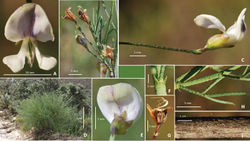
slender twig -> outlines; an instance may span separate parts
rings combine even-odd
[[[107,28],[104,39],[104,43],[107,44],[108,36],[109,31],[110,27],[110,24],[112,24],[112,19],[111,21],[112,18],[114,6],[114,4],[111,5],[110,15],[109,16]]]
[[[104,0],[102,0],[102,5],[106,14],[109,19],[111,16],[108,11],[105,4]],[[116,30],[116,27],[112,21],[111,23],[114,29],[115,28]]]
[[[155,45],[140,43],[124,42],[119,42],[119,44],[124,45],[130,45],[135,46],[146,47],[160,49],[166,50],[179,52],[183,52],[188,53],[195,54],[197,55],[202,53],[203,52],[198,49],[192,50],[188,49],[176,48],[172,48],[164,46]]]

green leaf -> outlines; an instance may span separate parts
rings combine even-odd
[[[245,92],[233,92],[229,93],[217,93],[211,94],[207,94],[207,96],[212,97],[219,97],[230,96],[234,96],[247,95],[247,93]]]
[[[206,76],[193,80],[186,82],[178,84],[185,87],[189,86],[196,85],[198,84],[207,82],[218,78],[222,77],[221,73],[216,73],[214,74],[213,74]]]
[[[191,93],[205,98],[214,102],[222,104],[235,105],[234,103],[227,101],[220,100],[216,99],[213,98],[208,96],[209,95],[205,95],[197,91],[195,91],[191,89],[189,89],[185,87],[180,87],[180,89],[184,90]]]
[[[211,89],[225,77],[220,77],[222,78],[218,78],[207,87],[202,93],[203,94],[207,93],[210,89]]]
[[[194,67],[188,72],[184,74],[176,79],[177,82],[185,82],[192,78],[199,73],[207,68],[207,66],[196,66]]]
[[[208,98],[207,99],[215,102],[218,103],[222,104],[235,105],[233,102],[225,101],[217,99],[212,98],[207,96],[204,96],[204,98]]]

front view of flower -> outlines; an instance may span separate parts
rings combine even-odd
[[[111,125],[110,130],[112,135],[118,135],[125,134],[130,126],[137,120],[138,120],[141,115],[142,111],[142,99],[136,88],[135,88],[129,84],[125,83],[119,83],[117,84],[104,86],[100,88],[99,89],[97,96],[97,102],[100,109],[105,118],[108,120]]]
[[[22,41],[22,44],[18,54],[14,55],[7,56],[3,58],[3,63],[7,65],[14,73],[21,71],[24,67],[26,58],[30,67],[32,67],[34,61],[35,56],[36,58],[40,69],[49,70],[53,68],[57,63],[56,58],[47,56],[41,54],[37,46],[37,40],[43,42],[54,41],[53,29],[49,21],[47,16],[42,7],[37,4],[33,3],[27,3],[18,8],[10,17],[6,23],[4,35],[10,41],[14,42],[18,42]]]

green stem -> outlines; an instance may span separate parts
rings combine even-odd
[[[104,43],[107,44],[108,38],[108,33],[110,29],[110,25],[112,24],[112,20],[111,22],[112,18],[114,5],[112,3],[111,7],[110,14],[108,21],[107,29],[105,35],[104,39]]]
[[[32,0],[26,0],[26,3],[32,3]]]
[[[154,80],[155,91],[157,95],[164,95],[168,94],[166,92],[166,86],[167,76],[163,76],[165,75],[165,72],[166,66],[158,65],[156,66],[152,66],[151,70],[152,72],[152,76]]]
[[[111,136],[113,135],[111,133],[109,140],[110,141],[114,141],[115,139],[115,135]]]
[[[222,76],[221,73],[217,73],[210,75],[200,78],[190,81],[189,81],[182,83],[177,83],[176,89],[178,89],[180,86],[185,87],[186,87],[202,83],[216,79]]]
[[[166,82],[165,84],[164,80],[159,80],[161,81],[155,81],[155,86],[156,94],[159,95],[166,95],[167,94],[166,91]]]
[[[246,66],[246,67],[243,73],[242,74],[243,77],[248,71],[249,66]]]
[[[206,89],[201,93],[204,94],[205,94],[211,89],[218,83],[223,79],[225,78],[223,77],[216,79],[213,83],[208,86],[207,89]]]
[[[109,19],[111,15],[109,14],[105,4],[104,0],[102,0],[102,5],[106,14]],[[111,23],[114,29],[115,28],[116,30],[116,27],[112,21]],[[115,2],[114,3],[115,5]],[[113,5],[113,4],[112,3],[112,5]]]
[[[227,69],[220,72],[216,73],[206,76],[205,76],[201,78],[196,79],[191,81],[183,82],[184,83],[178,82],[176,84],[176,88],[177,90],[180,86],[180,85],[184,87],[186,87],[202,83],[207,82],[212,80],[217,79],[224,77],[225,77],[231,73],[233,73],[231,72],[238,69],[242,66],[234,66],[227,68]],[[246,81],[248,80],[243,79]],[[196,72],[195,76],[197,74]]]
[[[245,78],[240,76],[232,75],[222,75],[225,77],[230,79],[239,80],[246,81],[250,81],[250,78]]]
[[[119,44],[124,45],[131,45],[135,46],[146,47],[160,49],[172,51],[181,52],[189,53],[198,55],[199,54],[203,53],[202,51],[198,50],[194,49],[196,50],[185,49],[177,48],[172,48],[163,46],[153,45],[141,43],[137,43],[125,42],[119,42]]]
[[[102,58],[98,57],[97,55],[88,49],[88,52],[92,54],[95,58],[97,58],[100,63],[104,63],[107,67],[112,75],[111,77],[114,77],[114,74],[112,66],[107,63],[107,61]],[[97,51],[97,54],[100,54],[100,52],[93,44],[86,36],[78,24],[76,27],[79,32],[85,37],[87,41],[92,47],[92,49],[93,47],[96,53]],[[93,30],[92,32],[90,25],[89,28],[91,32],[94,39],[95,39],[93,34]],[[101,71],[100,73],[102,73]]]

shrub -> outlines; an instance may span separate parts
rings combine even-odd
[[[33,79],[23,80],[16,80],[12,79],[10,80],[0,80],[0,110],[5,109],[9,109],[12,113],[16,114],[16,109],[20,104],[21,101],[28,98],[32,95],[42,95],[45,93],[57,93],[64,96],[66,100],[70,99],[70,105],[72,106],[76,106],[78,110],[81,110],[83,106],[84,108],[85,106],[85,111],[87,115],[90,115],[91,107],[90,108],[91,102],[90,88],[87,88],[87,86],[79,84],[74,84],[69,82],[59,81],[55,79],[45,79],[37,80]]]
[[[82,126],[81,121],[78,120],[79,116],[78,116],[76,107],[70,107],[69,105],[70,101],[66,101],[62,95],[60,95],[52,93],[49,93],[41,95],[36,94],[31,96],[29,99],[23,100],[17,110],[21,123],[21,127],[25,130],[29,130],[34,127],[35,131],[40,132],[44,130],[50,130],[55,132],[66,133],[74,135],[81,135]]]
[[[42,80],[32,80],[34,79],[28,80],[16,80],[12,79],[10,80],[1,80],[0,83],[0,109],[9,109],[12,113],[16,113],[16,109],[22,100],[26,99],[27,98],[31,95],[35,93],[38,94],[43,94],[43,93],[56,91],[57,88],[58,90],[59,84],[57,80],[48,79]]]
[[[65,99],[70,99],[70,104],[77,107],[78,110],[81,110],[83,106],[85,109],[85,111],[87,115],[90,115],[91,111],[91,102],[89,89],[86,89],[85,86],[77,84],[70,83],[66,83],[64,84],[60,84],[62,85],[58,88],[57,93],[65,96]]]

